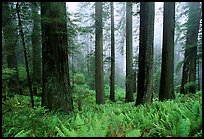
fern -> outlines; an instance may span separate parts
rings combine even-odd
[[[126,137],[140,137],[141,135],[141,130],[139,129],[135,129],[137,130],[130,131],[130,132],[126,134]]]
[[[179,121],[177,129],[178,129],[178,135],[181,137],[188,137],[188,136],[190,132],[190,126],[191,124],[189,118],[183,119],[182,117]]]
[[[28,135],[29,133],[30,135],[31,130],[29,130],[25,132],[25,130],[21,130],[21,131],[17,133],[14,137],[27,137]]]
[[[64,133],[57,127],[55,127],[56,131],[57,131],[57,135],[59,135],[61,137],[66,137]]]
[[[84,125],[84,122],[82,118],[81,120],[81,118],[78,113],[75,120],[75,124],[78,126]]]

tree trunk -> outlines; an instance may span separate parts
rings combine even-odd
[[[69,81],[69,75],[68,52],[68,44],[66,18],[66,6],[65,2],[41,2],[41,14],[42,18],[41,22],[42,34],[42,58],[43,80],[42,92],[43,91],[42,105],[49,109],[54,111],[58,110],[68,114],[72,113],[73,109],[73,100]]]
[[[199,60],[198,58],[197,67],[198,71],[197,72],[198,86],[198,91],[200,91],[200,67],[199,63],[200,65]]]
[[[184,88],[186,83],[187,83],[189,79],[188,80],[188,76],[189,68],[188,67],[189,63],[187,59],[187,55],[189,55],[189,50],[187,49],[185,49],[184,56],[184,61],[182,75],[182,79],[181,83],[180,92],[182,94],[186,94],[187,92],[188,91],[184,89],[186,88]]]
[[[134,86],[133,88],[134,83],[133,78],[134,75],[133,70],[133,66],[132,68],[133,63],[132,60],[133,62],[132,49],[132,3],[130,2],[126,2],[126,93],[125,100],[126,102],[130,102],[134,101],[133,98],[133,90]]]
[[[194,84],[188,89],[190,89],[189,92],[194,93],[196,92],[196,63],[197,51],[197,47],[198,35],[200,22],[201,14],[200,6],[200,2],[189,2],[189,8],[190,6],[189,13],[189,22],[190,28],[188,39],[188,45],[191,45],[190,49],[191,55],[189,59],[189,82],[193,82]]]
[[[200,6],[199,2],[189,2],[189,12],[187,32],[186,39],[186,45],[185,52],[183,69],[182,80],[180,91],[181,94],[187,93],[190,91],[191,93],[195,93],[196,87],[196,85],[191,86],[190,89],[191,90],[186,90],[186,93],[184,89],[186,83],[191,82],[193,82],[195,85],[196,73],[196,64],[197,46],[198,34],[199,28],[199,24],[201,15]]]
[[[140,31],[139,54],[139,61],[138,65],[139,69],[138,72],[138,76],[137,97],[135,105],[137,105],[136,106],[141,104],[148,103],[152,102],[153,92],[152,86],[153,82],[152,83],[153,75],[153,48],[154,28],[154,20],[155,6],[154,2],[141,2],[140,9]]]
[[[36,88],[35,84],[36,85],[39,84],[40,86],[42,77],[41,72],[42,72],[41,67],[41,47],[40,36],[41,38],[40,33],[40,20],[39,22],[40,15],[38,13],[38,7],[39,7],[37,2],[33,2],[32,5],[33,27],[32,39],[33,55],[33,76],[32,74],[33,87]],[[33,89],[33,92],[36,96],[36,89]]]
[[[95,80],[96,98],[96,103],[99,104],[104,104],[105,102],[104,85],[103,67],[103,33],[102,16],[102,2],[96,2],[95,5],[95,23],[96,31],[95,48]]]
[[[8,83],[9,91],[9,96],[14,96],[14,92],[22,94],[22,91],[19,82],[18,67],[16,53],[16,51],[17,35],[18,37],[16,27],[13,22],[12,20],[13,20],[11,16],[11,10],[9,7],[9,3],[7,2],[3,2],[2,5],[2,12],[3,10],[2,17],[2,26],[5,42],[6,51],[7,59],[7,64],[8,68],[13,68],[16,70],[16,74],[11,78],[10,78]]]
[[[175,21],[175,3],[173,2],[164,2],[164,9],[163,28],[163,42],[162,55],[162,59],[161,76],[160,83],[159,100],[164,101],[162,100],[169,99],[175,99],[174,88],[174,39]]]
[[[111,10],[111,69],[110,84],[110,100],[114,102],[115,100],[115,44],[114,40],[115,42],[114,31],[114,6],[113,2],[110,2]]]
[[[16,7],[18,19],[18,24],[20,29],[19,32],[20,32],[23,45],[24,49],[24,55],[26,67],[27,76],[28,80],[29,88],[31,100],[31,105],[33,109],[34,106],[33,94],[32,89],[32,84],[30,79],[29,70],[28,62],[26,49],[23,30],[22,28],[22,24],[20,16],[20,11],[19,4],[17,1]]]

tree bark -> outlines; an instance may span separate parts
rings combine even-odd
[[[110,2],[111,10],[111,69],[110,84],[110,100],[114,102],[115,100],[115,43],[114,28],[114,6],[113,2]]]
[[[189,2],[189,12],[187,32],[186,39],[186,45],[185,52],[183,70],[182,77],[182,81],[180,91],[181,94],[187,93],[190,91],[191,93],[195,93],[196,89],[196,85],[190,87],[190,90],[184,90],[185,84],[189,82],[192,82],[196,84],[195,82],[196,76],[196,65],[197,47],[198,34],[199,28],[199,24],[201,16],[201,13],[200,6],[199,2]]]
[[[189,75],[188,77],[189,70],[189,66],[188,68],[189,62],[187,59],[188,54],[189,56],[189,50],[187,49],[185,49],[184,56],[184,62],[182,72],[182,79],[181,83],[180,92],[182,94],[186,94],[187,93],[187,89],[186,91],[185,88],[184,89],[186,83],[189,81],[189,77],[188,79]]]
[[[197,70],[198,82],[198,91],[200,91],[200,65],[199,60],[198,58],[197,66],[198,72]]]
[[[133,62],[132,49],[132,3],[130,2],[126,2],[126,93],[125,100],[126,102],[130,102],[134,101],[133,98],[133,87],[134,89],[133,85],[134,81],[132,80],[134,80],[133,76],[134,76],[132,64],[133,66],[133,64],[132,60]]]
[[[139,68],[138,73],[138,77],[137,96],[135,106],[146,103],[150,103],[152,102],[153,92],[152,86],[153,82],[152,83],[153,75],[153,48],[154,28],[154,20],[155,6],[154,2],[141,2],[140,9],[140,34],[139,39],[140,37],[139,48],[139,61],[138,66]]]
[[[102,16],[102,2],[96,2],[95,5],[95,24],[96,30],[95,49],[95,80],[96,98],[96,103],[99,104],[104,104],[105,102],[104,86],[104,82],[103,61],[103,33]]]
[[[163,28],[163,40],[162,57],[162,61],[161,74],[160,83],[159,100],[162,101],[168,99],[175,99],[174,86],[174,39],[175,21],[175,2],[164,2],[164,9]]]
[[[41,71],[42,73],[41,66],[41,44],[40,39],[41,41],[40,36],[41,38],[40,33],[40,19],[39,21],[40,15],[38,13],[38,7],[39,7],[37,2],[33,2],[32,5],[33,27],[32,39],[33,55],[33,73],[32,77],[33,85],[35,84],[39,84],[40,86],[42,77]],[[38,92],[33,91],[35,95]]]
[[[57,111],[58,110],[67,114],[73,113],[73,100],[69,81],[69,74],[68,51],[68,40],[67,36],[66,13],[66,6],[65,2],[41,2],[41,14],[42,18],[41,22],[42,34],[42,59],[43,81],[42,91],[43,91],[42,105],[51,110]]]
[[[189,2],[189,8],[190,6],[189,13],[189,21],[190,29],[191,27],[189,34],[190,32],[188,39],[189,44],[187,45],[191,45],[190,51],[191,53],[191,55],[189,59],[189,82],[193,82],[195,85],[191,86],[189,92],[194,93],[196,92],[196,64],[197,51],[197,47],[198,35],[200,22],[201,14],[200,6],[200,2]]]

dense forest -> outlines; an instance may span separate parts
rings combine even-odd
[[[202,2],[2,2],[2,137],[9,137],[123,137],[202,137]]]

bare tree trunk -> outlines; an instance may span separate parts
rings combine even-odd
[[[153,88],[152,90],[153,84],[152,78],[153,80],[153,48],[154,28],[154,16],[155,6],[154,2],[141,2],[140,9],[140,33],[139,52],[139,64],[138,62],[139,69],[138,74],[138,78],[137,83],[138,81],[137,92],[137,97],[135,105],[137,106],[138,105],[146,103],[150,103],[152,102],[153,92]]]
[[[113,2],[110,2],[111,10],[111,69],[110,84],[110,100],[114,102],[115,100],[115,44],[114,40],[115,42],[114,31],[114,6]]]
[[[26,47],[25,44],[24,35],[21,22],[20,13],[19,3],[17,1],[16,7],[17,11],[18,21],[20,29],[21,36],[24,49],[24,56],[26,65],[26,69],[28,81],[30,94],[31,100],[32,109],[34,106],[33,94],[32,89],[32,84],[30,79],[29,70],[28,62],[27,57]]]
[[[198,69],[197,73],[198,79],[198,91],[200,91],[200,64],[199,66],[200,62],[199,64],[199,58],[198,61],[197,68],[198,66],[197,70]]]
[[[196,87],[195,79],[196,75],[196,65],[197,47],[197,43],[199,27],[199,23],[201,15],[199,2],[189,2],[189,10],[188,25],[186,39],[186,47],[188,48],[185,48],[183,71],[182,76],[182,81],[180,91],[182,94],[186,93],[189,91],[193,93],[195,93]],[[184,90],[185,84],[187,83],[190,82],[194,83],[194,85],[190,86],[189,90]]]
[[[189,63],[187,59],[187,56],[189,52],[188,51],[190,50],[185,50],[184,57],[184,61],[182,75],[182,79],[181,83],[180,92],[182,94],[186,94],[187,93],[187,89],[186,91],[185,88],[184,89],[186,83],[187,83],[189,79],[188,80],[188,76],[189,68],[187,67],[189,64]]]
[[[40,36],[41,38],[40,33],[40,19],[39,21],[40,15],[38,13],[38,8],[39,6],[37,2],[33,2],[32,5],[33,22],[34,26],[33,24],[32,42],[33,58],[33,72],[32,76],[33,86],[33,95],[37,95],[37,85],[36,87],[37,83],[39,85],[41,84],[42,76],[41,71],[42,73],[41,66],[41,50],[40,46],[41,48]]]
[[[130,102],[134,101],[133,98],[133,87],[134,89],[133,85],[134,81],[132,80],[134,80],[133,76],[134,76],[133,68],[132,66],[133,64],[132,60],[133,62],[132,49],[132,3],[130,2],[126,2],[126,93],[125,100],[126,102]]]
[[[194,84],[189,88],[189,92],[194,93],[196,92],[196,63],[197,51],[197,47],[198,35],[200,22],[201,14],[200,6],[200,2],[189,2],[189,8],[190,6],[189,13],[189,23],[191,30],[190,28],[189,40],[189,44],[187,45],[191,45],[190,51],[191,53],[191,55],[189,59],[189,82],[193,82]]]
[[[69,74],[68,51],[68,45],[67,28],[66,21],[67,23],[66,12],[66,6],[65,2],[41,2],[41,14],[42,18],[41,22],[42,34],[42,58],[43,80],[43,84],[42,88],[43,94],[42,101],[42,105],[51,110],[57,111],[58,110],[63,112],[69,114],[73,112],[73,100],[70,85]]]
[[[161,77],[160,83],[159,100],[164,101],[162,100],[171,99],[175,99],[174,86],[174,39],[175,21],[175,3],[173,2],[164,2],[164,9],[163,32],[163,39],[162,58]]]
[[[95,22],[96,32],[95,55],[95,80],[96,98],[96,103],[99,104],[104,104],[105,102],[104,85],[104,80],[103,63],[103,33],[102,16],[102,2],[96,2],[95,5]]]

